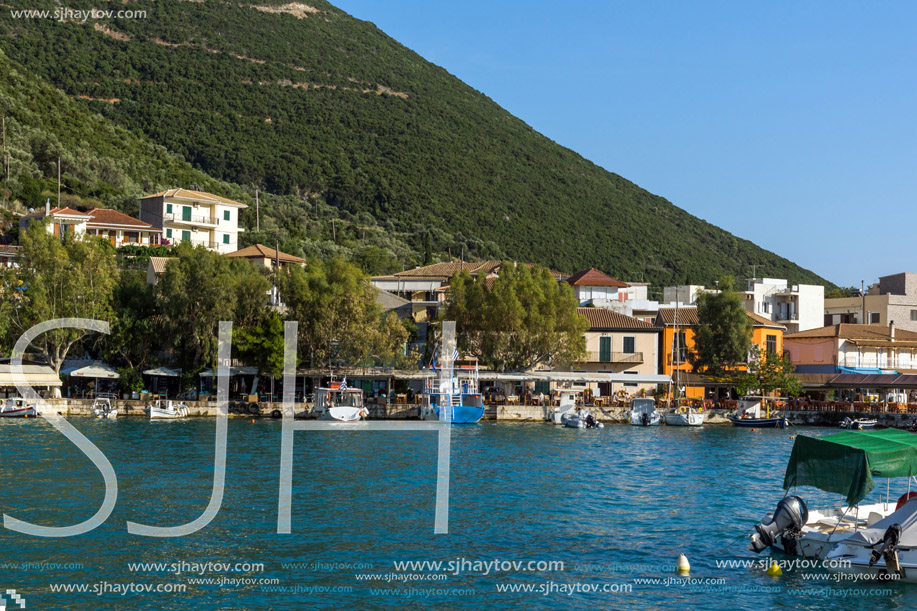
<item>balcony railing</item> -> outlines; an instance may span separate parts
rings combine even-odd
[[[215,217],[210,216],[192,215],[185,217],[184,215],[175,213],[169,214],[168,213],[163,216],[165,220],[175,223],[181,223],[193,225],[218,225],[220,221]]]
[[[606,353],[590,351],[584,360],[586,362],[613,363],[626,363],[639,364],[644,362],[643,353],[641,352],[628,353],[620,352],[610,352]]]

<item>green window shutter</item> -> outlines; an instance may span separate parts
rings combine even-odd
[[[225,209],[223,217],[225,221],[230,221],[230,211]]]
[[[173,211],[172,204],[167,204],[166,207],[166,212],[167,214],[171,214]]]
[[[191,214],[192,210],[190,207],[184,206],[182,212],[182,220],[186,221],[190,221],[191,219]]]
[[[599,362],[611,362],[611,337],[600,337]]]
[[[190,231],[184,230],[182,232],[182,241],[186,242],[190,242],[191,238],[190,237]]]
[[[229,234],[224,234],[223,237],[223,243],[225,244],[229,244],[230,242],[230,238]]]
[[[172,229],[167,229],[166,232],[166,237],[170,239],[172,238]]]
[[[627,354],[635,354],[635,337],[623,337],[623,352]]]
[[[546,395],[550,395],[551,391],[550,386],[551,385],[550,381],[535,381],[535,393],[543,393]]]

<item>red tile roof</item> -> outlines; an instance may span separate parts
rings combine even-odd
[[[500,261],[468,262],[463,262],[457,261],[447,261],[396,273],[394,276],[398,278],[412,278],[416,277],[427,278],[439,278],[448,279],[457,273],[463,270],[468,270],[472,275],[476,275],[480,273],[488,274],[498,269],[501,263]]]
[[[153,226],[128,215],[112,209],[97,208],[86,212],[91,217],[87,225],[94,228],[115,227],[121,228],[126,227],[135,228],[139,230],[158,231]]]
[[[586,307],[581,307],[577,309],[578,314],[586,318],[589,323],[590,329],[621,329],[638,330],[659,331],[659,328],[650,323],[619,313],[604,308]]]
[[[786,335],[784,339],[827,338],[838,338],[850,340],[890,340],[890,330],[888,326],[875,324],[871,325],[843,323],[794,333]],[[917,333],[899,328],[895,328],[895,340],[917,341]]]
[[[629,285],[615,278],[613,278],[594,268],[578,272],[566,279],[566,282],[574,286],[609,286],[614,287],[627,288]]]
[[[278,251],[267,247],[261,244],[256,244],[245,248],[225,255],[228,257],[236,257],[260,259],[269,259],[274,261],[278,258]],[[281,252],[280,251],[279,256],[280,262],[301,263],[305,263],[304,259]]]

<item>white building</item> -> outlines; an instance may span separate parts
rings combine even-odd
[[[20,230],[25,231],[31,222],[48,219],[47,232],[60,237],[69,234],[77,236],[88,235],[106,239],[115,247],[127,245],[155,245],[159,243],[159,230],[144,222],[112,209],[97,208],[84,213],[68,208],[52,208],[47,203],[45,210],[20,217]]]
[[[10,245],[0,245],[0,268],[7,267],[19,267],[15,260],[19,252],[20,246]]]
[[[663,292],[663,304],[670,304],[673,306],[677,303],[687,306],[696,305],[698,296],[703,293],[715,293],[715,290],[708,290],[702,285],[681,285],[677,286],[664,287]]]
[[[227,254],[239,250],[238,234],[245,230],[239,227],[239,213],[247,205],[209,193],[177,188],[144,197],[140,201],[140,220],[145,222],[160,230],[162,243],[174,244],[180,242],[187,242],[193,245],[199,245],[222,254]]]
[[[824,287],[820,285],[789,285],[787,280],[766,278],[748,278],[748,290],[742,293],[746,309],[750,312],[769,319],[785,326],[788,334],[822,327],[824,323]]]
[[[25,232],[30,224],[35,221],[42,221],[48,218],[47,231],[58,237],[62,237],[68,234],[79,236],[86,233],[87,224],[90,219],[90,215],[65,207],[50,207],[50,203],[46,203],[45,210],[21,216],[19,220],[20,232]]]

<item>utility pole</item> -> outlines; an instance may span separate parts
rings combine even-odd
[[[259,194],[259,190],[257,187],[255,191],[256,205],[256,231],[260,231],[260,215]]]
[[[865,281],[861,279],[861,293],[862,307],[861,324],[868,324],[866,317],[865,285]]]
[[[4,165],[5,174],[7,184],[9,181],[9,168],[7,150],[6,136],[5,121],[5,114],[0,119],[0,123],[2,123],[2,162]]]

